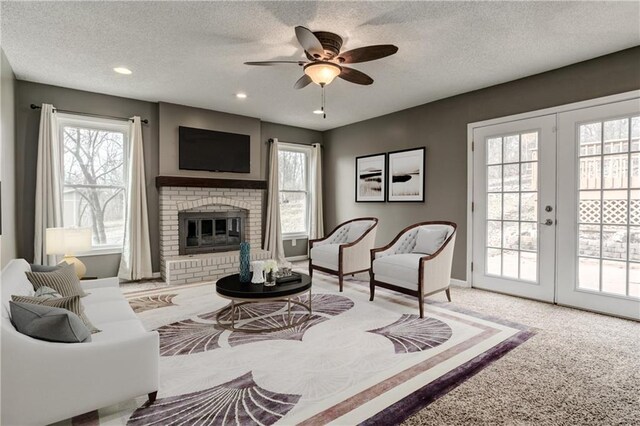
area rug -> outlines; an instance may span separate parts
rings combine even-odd
[[[385,424],[398,423],[425,406],[533,335],[533,331],[525,326],[457,308],[454,303],[428,302],[423,319],[419,318],[417,300],[379,288],[374,302],[369,301],[368,288],[363,281],[348,280],[341,294],[333,277],[318,273],[314,278],[312,292],[313,313],[307,322],[288,330],[259,334],[226,331],[216,326],[215,313],[228,303],[215,294],[215,284],[194,285],[133,293],[127,296],[147,328],[160,332],[160,387],[157,402],[143,409],[144,398],[74,419],[74,424],[128,425],[289,424]],[[243,306],[237,324],[249,328],[283,325],[287,318],[286,304],[277,302]],[[295,320],[307,312],[296,306],[291,310]],[[300,301],[307,303],[309,296],[300,296]]]

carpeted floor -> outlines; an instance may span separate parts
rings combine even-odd
[[[640,425],[640,323],[479,290],[455,287],[451,290],[454,304],[465,308],[525,324],[537,329],[537,334],[404,422],[405,425],[468,425],[472,424],[549,425]],[[432,300],[446,300],[443,295],[433,295]]]

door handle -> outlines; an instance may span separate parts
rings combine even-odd
[[[540,224],[548,226],[552,226],[554,223],[555,222],[551,219],[546,219],[546,221],[544,222],[540,222]]]

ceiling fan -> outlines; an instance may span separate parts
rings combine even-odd
[[[362,85],[369,85],[373,83],[373,79],[364,73],[355,69],[344,66],[344,64],[360,63],[380,59],[394,54],[399,50],[396,46],[388,44],[384,45],[375,45],[358,48],[344,52],[340,52],[343,40],[340,36],[334,33],[322,31],[313,32],[304,26],[296,26],[295,33],[298,41],[303,48],[308,61],[273,61],[245,62],[246,65],[255,65],[262,66],[288,64],[296,64],[303,67],[304,75],[294,83],[294,88],[301,89],[313,82],[323,87],[329,84],[337,77],[349,82]]]

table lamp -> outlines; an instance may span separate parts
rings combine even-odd
[[[86,272],[86,267],[82,261],[75,257],[76,253],[89,251],[92,247],[92,232],[91,228],[46,228],[46,253],[49,255],[64,255],[62,262],[74,265],[78,278],[82,278]]]

